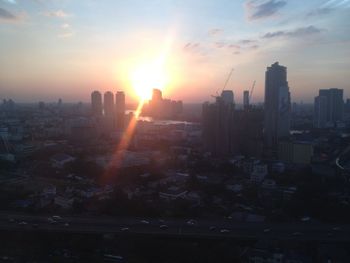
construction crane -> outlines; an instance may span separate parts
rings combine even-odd
[[[221,94],[223,90],[225,90],[226,87],[231,77],[234,70],[234,68],[232,68],[226,80],[222,89],[221,90]],[[211,96],[215,98],[220,96],[219,92],[219,88],[216,92],[216,96],[213,95]]]
[[[251,88],[249,95],[249,102],[251,102],[251,100],[254,89],[256,82],[256,80],[254,80],[254,81]]]

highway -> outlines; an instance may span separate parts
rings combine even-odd
[[[0,213],[0,231],[17,231],[75,233],[80,234],[105,234],[128,235],[142,235],[171,237],[182,238],[229,238],[243,240],[271,239],[282,240],[328,241],[333,242],[346,242],[350,241],[350,225],[337,225],[315,224],[308,222],[278,224],[268,223],[241,223],[235,222],[229,219],[215,220],[195,220],[192,224],[189,224],[189,219],[185,220],[177,219],[147,219],[143,218],[109,217],[78,216],[62,217],[56,220],[52,220],[52,215],[46,216],[40,216],[16,213]]]

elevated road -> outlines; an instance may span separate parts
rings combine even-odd
[[[244,240],[270,239],[283,240],[327,241],[334,242],[350,242],[350,225],[338,225],[316,224],[307,222],[278,224],[268,223],[238,223],[228,219],[216,220],[202,220],[192,221],[176,219],[154,219],[140,218],[112,217],[72,216],[59,218],[50,216],[42,216],[14,213],[0,213],[0,231],[9,231],[52,232],[86,234],[105,234],[155,236],[183,238],[196,238],[221,239],[226,238]]]

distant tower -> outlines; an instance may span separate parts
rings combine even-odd
[[[243,93],[243,107],[244,109],[248,109],[249,107],[249,91],[247,90],[246,89]]]
[[[326,102],[327,122],[334,125],[337,121],[341,121],[343,117],[344,104],[343,97],[343,90],[341,89],[331,88],[333,89],[323,89],[319,90],[319,96],[325,97]]]
[[[115,100],[116,118],[116,129],[118,130],[122,130],[124,129],[125,121],[125,95],[123,91],[119,91],[116,93]]]
[[[314,102],[314,127],[319,128],[325,128],[327,124],[327,97],[323,96],[316,96]]]
[[[92,91],[91,98],[92,114],[95,116],[102,116],[102,96],[100,92],[98,91],[94,91],[93,93]]]
[[[158,102],[163,100],[162,95],[162,94],[161,90],[157,89],[153,89],[152,96],[152,101],[154,102]]]
[[[267,68],[265,75],[265,113],[264,130],[265,144],[269,150],[275,151],[277,148],[278,142],[280,138],[288,137],[290,134],[290,116],[291,106],[289,89],[287,79],[287,67],[281,66],[276,62]]]
[[[105,116],[109,117],[113,117],[114,115],[114,96],[112,92],[108,91],[104,93],[104,112]]]
[[[221,94],[221,97],[224,103],[229,104],[233,104],[234,102],[234,95],[232,90],[223,90]]]

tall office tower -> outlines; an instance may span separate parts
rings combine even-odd
[[[153,89],[152,96],[152,101],[154,102],[158,102],[163,100],[162,95],[162,94],[161,90],[157,89]]]
[[[203,103],[202,113],[203,135],[203,139],[204,145],[207,151],[211,152],[215,156],[226,156],[232,154],[234,151],[235,144],[234,141],[234,135],[232,131],[233,124],[234,104],[232,103],[226,103],[222,97],[217,97],[216,102],[211,104],[207,103]]]
[[[115,102],[116,116],[116,129],[119,130],[119,131],[124,129],[125,123],[125,95],[123,91],[118,91],[116,94]]]
[[[327,97],[323,96],[316,96],[314,102],[314,127],[319,128],[325,128],[327,125]]]
[[[246,89],[243,93],[243,107],[244,109],[248,109],[249,107],[249,91],[247,90]]]
[[[323,89],[319,90],[319,96],[321,96],[326,98],[327,118],[327,123],[333,125],[338,121],[342,120],[343,116],[344,105],[343,96],[343,90],[341,89],[331,88],[333,89]]]
[[[114,106],[114,96],[112,92],[108,91],[104,93],[104,115],[108,117],[113,117],[115,115]]]
[[[233,104],[234,102],[234,95],[232,90],[223,90],[221,94],[221,97],[224,103],[229,104]]]
[[[100,92],[98,91],[94,91],[93,93],[92,91],[91,98],[92,114],[95,116],[102,116],[102,96]]]
[[[278,64],[278,62],[276,62],[267,68],[265,76],[265,103],[264,107],[265,111],[264,125],[264,129],[265,145],[269,151],[277,151],[278,140],[281,138],[288,137],[290,134],[290,113],[291,109],[290,94],[287,79],[287,68]]]

